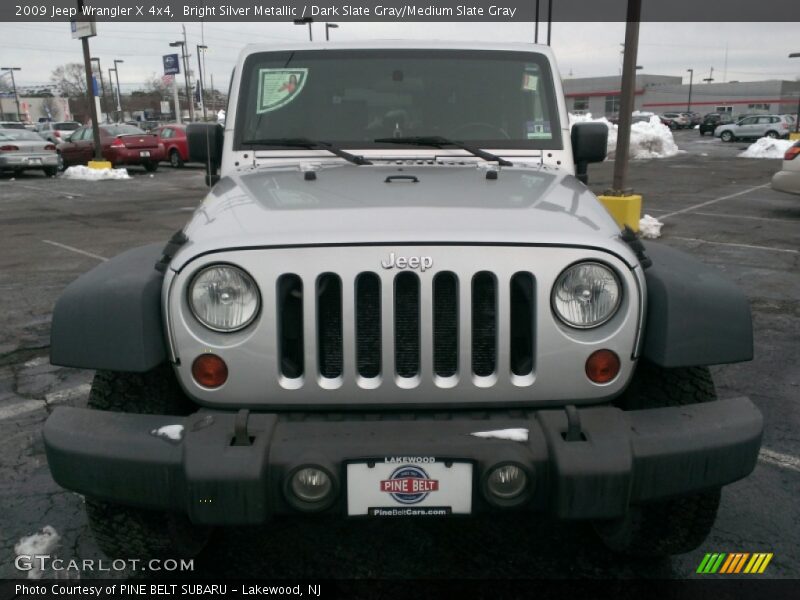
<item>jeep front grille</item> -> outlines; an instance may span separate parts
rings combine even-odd
[[[378,378],[387,367],[405,386],[424,374],[423,354],[433,375],[444,385],[466,365],[473,376],[484,379],[496,376],[499,350],[510,355],[511,372],[520,376],[532,374],[534,365],[534,281],[531,273],[516,273],[508,280],[501,282],[504,289],[500,300],[498,280],[494,273],[482,271],[466,277],[466,284],[454,272],[442,272],[433,277],[431,286],[422,291],[420,276],[416,272],[404,271],[391,276],[368,272],[359,273],[354,280],[344,282],[355,291],[347,302],[343,302],[343,283],[339,275],[325,272],[313,281],[303,281],[298,274],[283,274],[278,279],[276,304],[281,372],[286,379],[298,379],[306,375],[318,376],[327,381],[342,377],[346,360],[354,360],[358,376],[363,380]],[[305,320],[313,324],[316,372],[310,374],[306,362],[311,349],[303,347],[310,337],[302,335]],[[343,324],[346,320],[355,324],[355,356],[345,356],[343,341]],[[499,339],[497,321],[501,300],[511,321],[510,334],[503,340]],[[421,348],[423,320],[432,323],[432,348],[424,353]],[[308,290],[316,290],[311,303],[304,297]],[[392,306],[390,320],[384,313],[384,306]],[[387,347],[391,348],[391,357],[380,357]],[[464,339],[470,340],[468,347],[459,341]],[[298,381],[287,386],[296,390]],[[381,327],[389,321],[392,327]],[[471,319],[461,318],[470,313]]]

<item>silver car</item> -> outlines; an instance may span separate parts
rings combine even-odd
[[[800,157],[800,141],[798,141],[786,151],[782,165],[782,170],[775,173],[772,179],[771,185],[773,189],[790,193],[800,194]]]
[[[53,176],[57,174],[57,166],[58,162],[55,146],[43,139],[36,133],[22,129],[0,129],[0,171],[10,170],[17,174],[25,170],[40,169],[48,176]]]
[[[756,115],[746,117],[734,123],[718,126],[713,134],[725,142],[732,142],[738,139],[755,139],[763,137],[776,138],[782,138],[787,137],[791,128],[791,119],[784,115]]]

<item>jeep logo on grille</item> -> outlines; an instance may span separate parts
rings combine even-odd
[[[394,268],[401,269],[418,269],[423,272],[433,267],[433,261],[432,257],[426,256],[410,256],[412,257],[397,256],[393,251],[388,258],[381,261],[381,266],[385,269],[390,269]]]

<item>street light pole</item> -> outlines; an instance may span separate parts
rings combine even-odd
[[[202,109],[203,113],[203,118],[205,122],[207,119],[207,111],[206,104],[204,100],[203,68],[202,63],[201,55],[208,47],[204,45],[199,44],[196,46],[197,50],[198,69],[200,92],[200,105]]]
[[[798,103],[796,119],[795,126],[795,133],[800,133],[800,90],[798,93]],[[788,58],[800,58],[800,52],[796,53],[791,53]]]
[[[691,68],[686,71],[690,73],[690,79],[688,96],[687,107],[687,112],[691,111],[692,85],[693,85],[693,69]]]
[[[108,68],[108,77],[110,89],[111,103],[113,109],[114,98],[115,100],[115,89],[112,76],[112,73],[117,70],[114,68]],[[107,112],[107,117],[110,123],[112,118],[110,116],[112,111],[109,109]]]
[[[626,194],[625,186],[627,177],[630,142],[630,134],[634,104],[636,67],[639,33],[639,24],[641,13],[641,0],[628,0],[626,24],[624,58],[623,63],[619,123],[613,177],[613,192],[622,196]]]
[[[325,29],[326,41],[330,41],[329,35],[329,31],[330,29],[334,29],[339,27],[338,24],[332,23],[326,23],[325,25]]]
[[[22,69],[18,67],[2,67],[0,70],[9,72],[11,76],[12,86],[15,99],[16,106],[17,112],[17,120],[21,121],[20,105],[14,75],[14,71],[19,71]]]
[[[118,122],[122,120],[121,93],[121,90],[119,82],[118,69],[118,64],[124,63],[124,60],[114,59],[114,66],[115,73],[117,92],[117,108],[118,116],[117,118]]]

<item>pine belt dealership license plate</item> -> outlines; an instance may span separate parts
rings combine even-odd
[[[453,514],[470,514],[472,506],[473,464],[466,462],[448,461],[425,457],[388,457],[368,462],[352,462],[347,464],[347,491],[348,515],[353,516],[365,515],[378,517],[427,516],[443,516]]]

